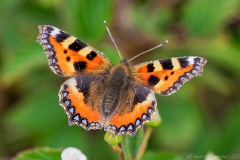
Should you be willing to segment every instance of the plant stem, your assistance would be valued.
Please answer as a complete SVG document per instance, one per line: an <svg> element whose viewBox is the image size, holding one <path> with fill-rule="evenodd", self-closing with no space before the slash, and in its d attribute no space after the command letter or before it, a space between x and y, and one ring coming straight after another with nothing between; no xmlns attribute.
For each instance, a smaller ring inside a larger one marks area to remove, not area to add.
<svg viewBox="0 0 240 160"><path fill-rule="evenodd" d="M136 158L135 160L140 160L140 159L144 153L147 146L148 140L149 139L153 129L151 128L153 127L147 127L145 132L144 135L142 142L137 153Z"/></svg>
<svg viewBox="0 0 240 160"><path fill-rule="evenodd" d="M113 145L112 148L119 156L121 160L125 160L123 152L121 145L121 143L117 144L119 145Z"/></svg>

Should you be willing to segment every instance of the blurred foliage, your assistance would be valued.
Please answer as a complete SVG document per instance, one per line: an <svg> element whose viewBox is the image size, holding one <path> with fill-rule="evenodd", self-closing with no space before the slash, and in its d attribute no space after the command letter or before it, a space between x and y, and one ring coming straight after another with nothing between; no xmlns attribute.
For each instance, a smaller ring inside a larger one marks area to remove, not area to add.
<svg viewBox="0 0 240 160"><path fill-rule="evenodd" d="M149 142L146 155L141 159L186 159L187 154L200 155L205 155L210 151L217 155L227 155L240 154L240 62L240 0L234 0L173 0L167 1L161 0L117 1L71 0L67 1L59 0L9 0L0 2L0 125L0 159L8 159L20 151L34 147L44 146L62 148L73 146L81 149L84 154L90 159L117 159L117 156L104 140L104 131L86 131L80 127L74 126L69 127L67 123L67 117L58 103L58 91L60 86L66 79L54 75L48 67L46 58L41 46L35 42L38 32L37 26L44 24L54 25L76 36L106 54L115 63L119 62L119 58L104 27L103 20L107 20L115 38L125 56L130 57L167 39L171 42L162 48L141 57L136 62L171 57L195 55L205 57L208 61L202 77L195 78L186 84L174 95L167 97L157 96L158 102L158 109L162 119L161 126L154 130ZM134 147L129 151L134 152Z"/></svg>
<svg viewBox="0 0 240 160"><path fill-rule="evenodd" d="M61 150L59 149L42 148L36 148L38 149L29 150L22 152L19 153L15 158L15 160L26 160L30 159L39 160L59 160L59 159L61 155Z"/></svg>

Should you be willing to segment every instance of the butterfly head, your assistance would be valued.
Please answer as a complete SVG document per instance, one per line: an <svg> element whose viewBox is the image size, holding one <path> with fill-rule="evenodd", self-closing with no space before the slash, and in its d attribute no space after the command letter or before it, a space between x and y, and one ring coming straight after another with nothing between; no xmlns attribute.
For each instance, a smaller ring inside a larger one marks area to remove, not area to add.
<svg viewBox="0 0 240 160"><path fill-rule="evenodd" d="M127 65L125 66L129 67L128 60L128 58L125 58L121 60L120 63L120 64Z"/></svg>

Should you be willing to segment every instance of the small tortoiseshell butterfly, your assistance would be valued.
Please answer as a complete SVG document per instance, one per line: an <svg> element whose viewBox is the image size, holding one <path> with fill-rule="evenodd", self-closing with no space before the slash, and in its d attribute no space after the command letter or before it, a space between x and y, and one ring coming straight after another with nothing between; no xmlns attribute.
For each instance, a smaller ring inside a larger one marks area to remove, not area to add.
<svg viewBox="0 0 240 160"><path fill-rule="evenodd" d="M203 71L203 66L206 64L207 60L203 58L195 56L164 59L146 62L133 66L129 66L127 59L121 61L118 65L113 65L109 59L102 53L96 50L87 44L53 26L44 25L39 27L39 35L36 41L42 45L47 56L49 66L56 75L72 77L63 83L59 92L60 104L68 116L70 125L75 124L81 126L86 130L95 129L103 129L116 135L123 134L135 135L137 129L141 127L147 120L151 120L151 116L155 112L157 103L154 92L163 95L170 95L176 92L187 81L196 76L201 76Z"/></svg>

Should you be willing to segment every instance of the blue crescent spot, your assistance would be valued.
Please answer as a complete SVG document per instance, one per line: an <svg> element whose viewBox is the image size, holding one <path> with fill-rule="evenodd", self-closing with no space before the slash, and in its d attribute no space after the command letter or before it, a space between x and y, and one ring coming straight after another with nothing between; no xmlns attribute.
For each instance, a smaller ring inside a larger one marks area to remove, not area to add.
<svg viewBox="0 0 240 160"><path fill-rule="evenodd" d="M85 125L87 126L87 121L84 117L84 120L83 118L81 122Z"/></svg>

